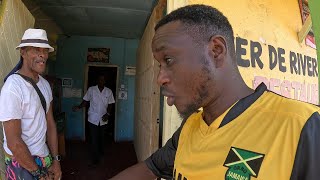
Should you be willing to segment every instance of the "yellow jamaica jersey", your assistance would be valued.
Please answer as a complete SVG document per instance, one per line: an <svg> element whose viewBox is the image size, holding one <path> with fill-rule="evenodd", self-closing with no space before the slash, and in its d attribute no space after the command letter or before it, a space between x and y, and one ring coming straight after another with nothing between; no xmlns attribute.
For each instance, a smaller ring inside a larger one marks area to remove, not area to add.
<svg viewBox="0 0 320 180"><path fill-rule="evenodd" d="M154 174L167 179L186 180L224 180L252 180L256 179L267 180L286 180L290 179L303 180L320 180L320 117L316 106L285 98L278 95L267 90L265 85L263 84L256 89L255 93L238 101L236 104L221 115L209 126L202 120L202 112L196 113L190 116L182 126L177 131L164 147L160 149L145 161Z"/></svg>

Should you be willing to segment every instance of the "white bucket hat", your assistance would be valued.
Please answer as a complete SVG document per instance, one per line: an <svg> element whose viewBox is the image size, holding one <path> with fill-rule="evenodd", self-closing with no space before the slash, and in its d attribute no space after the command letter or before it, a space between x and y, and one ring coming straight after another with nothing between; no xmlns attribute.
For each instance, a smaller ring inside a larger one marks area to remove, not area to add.
<svg viewBox="0 0 320 180"><path fill-rule="evenodd" d="M31 46L31 47L48 48L50 53L54 51L54 48L50 46L48 40L46 31L42 29L33 29L31 28L26 30L22 38L20 45L15 48L18 49L22 47Z"/></svg>

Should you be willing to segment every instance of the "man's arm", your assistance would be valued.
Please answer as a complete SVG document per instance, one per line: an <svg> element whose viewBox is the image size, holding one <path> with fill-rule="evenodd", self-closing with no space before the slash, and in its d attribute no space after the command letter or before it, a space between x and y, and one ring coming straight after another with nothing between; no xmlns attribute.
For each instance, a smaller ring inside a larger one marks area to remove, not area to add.
<svg viewBox="0 0 320 180"><path fill-rule="evenodd" d="M113 104L109 104L107 108L107 112L110 116L111 114L112 110L113 106L112 108Z"/></svg>
<svg viewBox="0 0 320 180"><path fill-rule="evenodd" d="M103 121L108 121L111 115L112 109L112 107L110 107L114 104L109 104L107 108L107 110L106 114L103 115L102 118Z"/></svg>
<svg viewBox="0 0 320 180"><path fill-rule="evenodd" d="M89 102L89 101L82 100L81 104L77 106L73 106L72 110L74 111L78 111L80 109L87 106Z"/></svg>
<svg viewBox="0 0 320 180"><path fill-rule="evenodd" d="M158 178L153 173L147 166L145 162L141 162L137 164L126 169L114 177L110 179L112 180L152 180Z"/></svg>
<svg viewBox="0 0 320 180"><path fill-rule="evenodd" d="M115 102L112 91L108 88L106 89L108 89L110 93L108 97L107 96L108 102L107 101L108 105L106 114L104 114L102 118L104 122L105 121L108 121L110 116L111 116L112 109Z"/></svg>
<svg viewBox="0 0 320 180"><path fill-rule="evenodd" d="M89 87L88 90L84 96L82 101L80 105L76 106L75 105L72 109L74 110L72 111L77 111L84 107L87 107L89 103L92 99L92 94L93 92L92 87Z"/></svg>
<svg viewBox="0 0 320 180"><path fill-rule="evenodd" d="M296 153L293 169L292 168L291 180L318 180L320 176L320 170L319 172L320 162L320 153L319 155L320 149L320 116L318 112L315 112L307 121L302 129Z"/></svg>
<svg viewBox="0 0 320 180"><path fill-rule="evenodd" d="M52 103L51 101L48 113L46 114L47 124L47 141L50 151L51 155L54 157L58 155L58 143L57 134L56 125L55 121L53 117ZM60 162L54 159L53 160L52 166L48 170L54 173L54 179L59 179L61 176L61 171Z"/></svg>
<svg viewBox="0 0 320 180"><path fill-rule="evenodd" d="M159 177L167 179L172 179L173 177L173 171L175 155L177 150L178 142L181 130L185 121L183 121L182 125L179 127L173 135L162 148L159 149L143 162L141 162L123 171L112 179L116 180L121 179L126 180L133 179L150 180Z"/></svg>
<svg viewBox="0 0 320 180"><path fill-rule="evenodd" d="M29 171L34 171L38 170L38 167L33 158L27 146L24 142L21 137L22 130L21 129L21 120L19 119L15 119L3 122L3 125L7 141L8 148L10 149L13 154L13 155L16 160L21 166Z"/></svg>
<svg viewBox="0 0 320 180"><path fill-rule="evenodd" d="M110 115L112 111L112 109L115 104L115 102L113 94L111 90L109 88L110 92L110 95L108 99L108 102L107 113Z"/></svg>

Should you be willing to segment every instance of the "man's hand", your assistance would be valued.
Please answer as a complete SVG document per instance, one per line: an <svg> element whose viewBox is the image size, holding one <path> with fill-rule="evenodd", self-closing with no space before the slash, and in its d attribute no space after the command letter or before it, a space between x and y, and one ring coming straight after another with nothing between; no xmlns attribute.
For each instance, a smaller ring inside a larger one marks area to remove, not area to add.
<svg viewBox="0 0 320 180"><path fill-rule="evenodd" d="M54 178L52 178L48 175L45 176L40 178L40 180L52 180Z"/></svg>
<svg viewBox="0 0 320 180"><path fill-rule="evenodd" d="M60 165L59 161L55 160L53 160L53 164L50 166L48 170L49 172L50 179L59 180L60 180L62 174Z"/></svg>
<svg viewBox="0 0 320 180"><path fill-rule="evenodd" d="M107 113L106 114L102 116L102 121L107 122L108 122L109 118L110 115Z"/></svg>
<svg viewBox="0 0 320 180"><path fill-rule="evenodd" d="M78 106L73 106L72 109L74 112L79 111L81 108Z"/></svg>

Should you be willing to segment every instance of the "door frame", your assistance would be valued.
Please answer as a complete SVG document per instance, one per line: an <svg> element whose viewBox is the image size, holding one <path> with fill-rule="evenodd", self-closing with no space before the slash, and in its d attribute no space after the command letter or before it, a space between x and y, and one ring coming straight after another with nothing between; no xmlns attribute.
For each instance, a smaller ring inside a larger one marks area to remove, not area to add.
<svg viewBox="0 0 320 180"><path fill-rule="evenodd" d="M114 142L117 138L117 133L116 129L117 125L117 102L116 100L118 96L119 86L118 87L119 79L119 66L110 64L101 64L89 63L85 65L84 72L84 95L87 91L88 79L89 68L92 67L115 67L117 68L116 83L116 94L114 95L115 101L115 112L114 129ZM84 129L83 134L83 138L86 142L86 131L85 127L86 119L86 111L83 111L83 129Z"/></svg>

